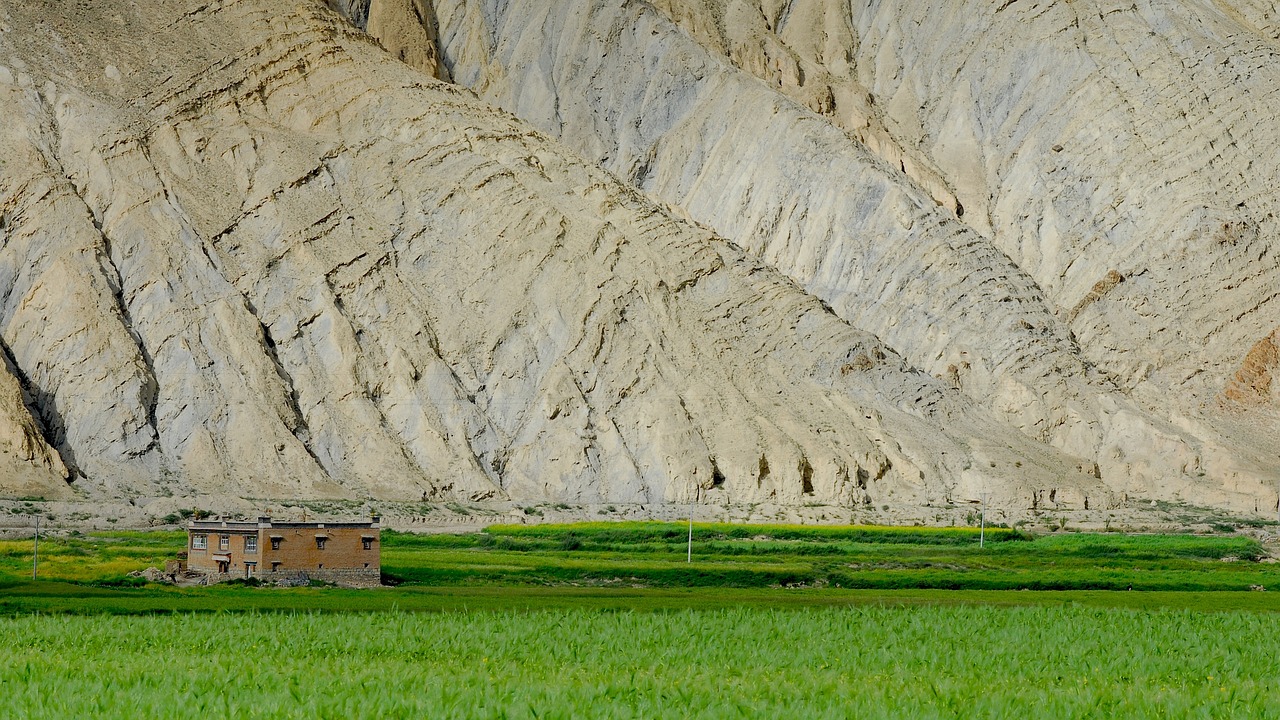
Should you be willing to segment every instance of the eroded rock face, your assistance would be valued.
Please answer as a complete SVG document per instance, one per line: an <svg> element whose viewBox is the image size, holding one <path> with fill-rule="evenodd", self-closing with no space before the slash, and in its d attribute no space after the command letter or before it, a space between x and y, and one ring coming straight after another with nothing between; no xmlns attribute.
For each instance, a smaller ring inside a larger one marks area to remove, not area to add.
<svg viewBox="0 0 1280 720"><path fill-rule="evenodd" d="M1225 137L1248 136L1251 148L1272 141L1280 127L1262 131L1241 113L1271 103L1277 81L1263 51L1270 39L1216 9L1169 8L1162 3L1086 8L1078 4L878 2L863 5L679 0L650 3L586 0L550 5L539 0L488 3L436 0L444 61L456 78L779 268L855 325L874 332L913 363L958 387L1029 435L1080 457L1118 491L1225 502L1224 488L1274 499L1280 459L1269 442L1220 415L1216 399L1244 352L1276 325L1277 230L1271 196L1277 173ZM1267 457L1245 472L1227 457ZM1189 88L1220 97L1225 116L1212 116L1214 105ZM1159 130L1140 107L1159 106ZM1133 78L1133 57L1151 58ZM1221 60L1241 67L1226 77Z"/></svg>
<svg viewBox="0 0 1280 720"><path fill-rule="evenodd" d="M1224 398L1228 401L1245 406L1264 405L1280 408L1280 384L1276 377L1280 372L1280 328L1254 345L1245 357L1241 366L1225 389Z"/></svg>
<svg viewBox="0 0 1280 720"><path fill-rule="evenodd" d="M1273 367L1256 344L1276 327L1272 157L1245 178L1245 150L1206 139L1209 126L1259 147L1266 132L1236 127L1244 101L1219 125L1177 87L1116 77L1122 53L1156 52L1137 40L1142 25L1180 32L1241 59L1267 41L1268 9L1245 5L1200 27L1162 5L1089 15L1059 34L1064 9L1037 4L831 3L587 0L315 0L294 5L157 0L65 7L50 0L25 0L0 8L0 298L0 336L10 351L10 375L0 377L0 435L38 488L98 496L177 494L646 503L949 504L986 495L1007 508L1104 507L1142 496L1253 510L1276 505L1275 408L1230 400L1227 384L1258 396ZM1130 105L1140 97L1191 113L1150 131ZM1159 72L1208 88L1220 70L1152 59ZM1236 86L1271 88L1270 70L1255 58Z"/></svg>
<svg viewBox="0 0 1280 720"><path fill-rule="evenodd" d="M407 64L439 79L449 80L447 70L441 65L438 50L436 21L430 0L329 0L329 5L366 31L394 56Z"/></svg>
<svg viewBox="0 0 1280 720"><path fill-rule="evenodd" d="M1087 358L1154 414L1172 412L1180 424L1228 426L1212 400L1232 378L1241 357L1276 325L1276 158L1265 150L1277 135L1274 48L1279 32L1275 3L1238 0L1227 2L944 3L893 0L850 6L837 2L791 3L664 0L655 4L682 28L798 101L822 95L835 98L828 106L809 105L861 138L863 124L884 130L903 153L937 172L966 212L958 213L1032 276L1080 341ZM925 187L935 186L929 173L913 173L909 161L903 169ZM767 60L785 56L798 72L778 73L788 62ZM1210 443L1238 444L1235 432Z"/></svg>
<svg viewBox="0 0 1280 720"><path fill-rule="evenodd" d="M40 422L30 414L28 407L31 401L26 397L19 380L6 370L0 373L0 495L11 497L37 497L49 500L68 499L75 496L66 485L67 470L56 451L48 445Z"/></svg>
<svg viewBox="0 0 1280 720"><path fill-rule="evenodd" d="M680 219L513 116L401 63L322 4L155 2L77 6L30 0L5 7L0 96L7 121L0 131L0 205L5 215L0 332L29 391L25 403L0 422L19 429L28 406L88 496L198 492L256 497L499 498L601 502L755 501L918 504L992 495L994 501L1025 507L1040 493L1101 506L1119 500L1080 460L1026 438L942 380L914 368L873 334L855 328L774 269L717 236ZM59 467L33 450L31 464Z"/></svg>

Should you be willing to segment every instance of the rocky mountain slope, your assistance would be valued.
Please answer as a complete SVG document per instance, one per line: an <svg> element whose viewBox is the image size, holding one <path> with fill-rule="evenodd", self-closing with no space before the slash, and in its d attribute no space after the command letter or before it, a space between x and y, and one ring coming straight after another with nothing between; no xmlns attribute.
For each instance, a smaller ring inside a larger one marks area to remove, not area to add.
<svg viewBox="0 0 1280 720"><path fill-rule="evenodd" d="M8 370L0 379L0 493L89 498L182 494L645 503L686 502L921 506L957 503L987 493L1006 508L1115 506L1150 497L1269 513L1277 501L1274 201L1274 115L1245 124L1274 97L1265 9L1241 6L1201 24L1183 5L1089 15L1059 38L1064 9L1027 0L1006 4L879 3L578 0L340 0L282 5L261 0L147 0L82 4L24 0L0 6L0 332ZM1194 88L1219 88L1222 57L1242 64L1221 102L1198 106ZM1145 80L1116 76L1141 51ZM1166 40L1141 40L1140 27L1158 27ZM1153 122L1142 103L1155 103L1167 117Z"/></svg>
<svg viewBox="0 0 1280 720"><path fill-rule="evenodd" d="M1274 496L1277 460L1275 404L1236 402L1222 392L1254 345L1277 325L1274 209L1268 192L1277 174L1235 146L1213 153L1224 123L1244 125L1243 110L1267 106L1277 80L1263 59L1276 40L1214 7L1201 8L1214 22L1201 24L1195 7L1087 8L1082 4L876 3L853 9L843 3L577 2L553 17L534 0L489 6L465 2L436 2L444 62L454 76L782 269L851 322L876 333L914 364L954 384L1026 433L1094 463L1111 487L1206 497L1208 485ZM1170 45L1209 47L1217 59L1235 58L1243 69L1228 75L1142 42L1175 29L1188 37ZM1111 79L1122 59L1107 49L1116 39L1136 46L1127 51L1162 95ZM1145 107L1187 104L1187 119L1152 130ZM1192 111L1188 87L1218 91L1224 106ZM1246 132L1274 138L1280 128L1272 121Z"/></svg>

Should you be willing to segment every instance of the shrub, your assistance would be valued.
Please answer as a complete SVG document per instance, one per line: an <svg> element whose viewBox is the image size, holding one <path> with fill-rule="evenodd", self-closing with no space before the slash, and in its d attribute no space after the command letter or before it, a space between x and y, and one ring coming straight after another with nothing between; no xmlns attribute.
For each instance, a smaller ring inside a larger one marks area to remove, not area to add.
<svg viewBox="0 0 1280 720"><path fill-rule="evenodd" d="M262 581L256 577L252 577L248 578L235 578L230 580L225 583L226 585L237 586L258 587L262 585ZM313 583L317 581L312 581Z"/></svg>
<svg viewBox="0 0 1280 720"><path fill-rule="evenodd" d="M125 588L138 588L145 587L149 582L143 577L124 576L119 576L111 577L100 580L94 584L102 587Z"/></svg>

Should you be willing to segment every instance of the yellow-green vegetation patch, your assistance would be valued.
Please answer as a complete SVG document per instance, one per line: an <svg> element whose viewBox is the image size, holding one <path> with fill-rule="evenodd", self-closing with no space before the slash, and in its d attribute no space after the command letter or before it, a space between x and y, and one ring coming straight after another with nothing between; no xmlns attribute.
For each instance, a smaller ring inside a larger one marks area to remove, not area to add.
<svg viewBox="0 0 1280 720"><path fill-rule="evenodd" d="M186 534L182 532L164 531L135 532L111 531L80 534L41 537L39 545L39 575L45 579L79 582L124 582L127 573L153 566L161 567L185 548ZM33 540L0 541L0 577L30 577L32 568Z"/></svg>

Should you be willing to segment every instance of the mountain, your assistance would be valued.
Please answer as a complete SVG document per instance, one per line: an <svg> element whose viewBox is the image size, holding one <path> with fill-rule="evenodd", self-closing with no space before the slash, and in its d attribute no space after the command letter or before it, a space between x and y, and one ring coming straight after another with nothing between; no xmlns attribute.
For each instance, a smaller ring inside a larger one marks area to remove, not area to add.
<svg viewBox="0 0 1280 720"><path fill-rule="evenodd" d="M93 500L171 495L598 503L775 503L907 508L963 502L985 494L1004 508L1114 508L1153 499L1271 513L1280 481L1277 367L1276 162L1275 35L1262 5L1033 3L836 2L341 0L284 5L257 0L67 3L21 0L0 7L0 332L7 368L0 381L0 493Z"/></svg>

